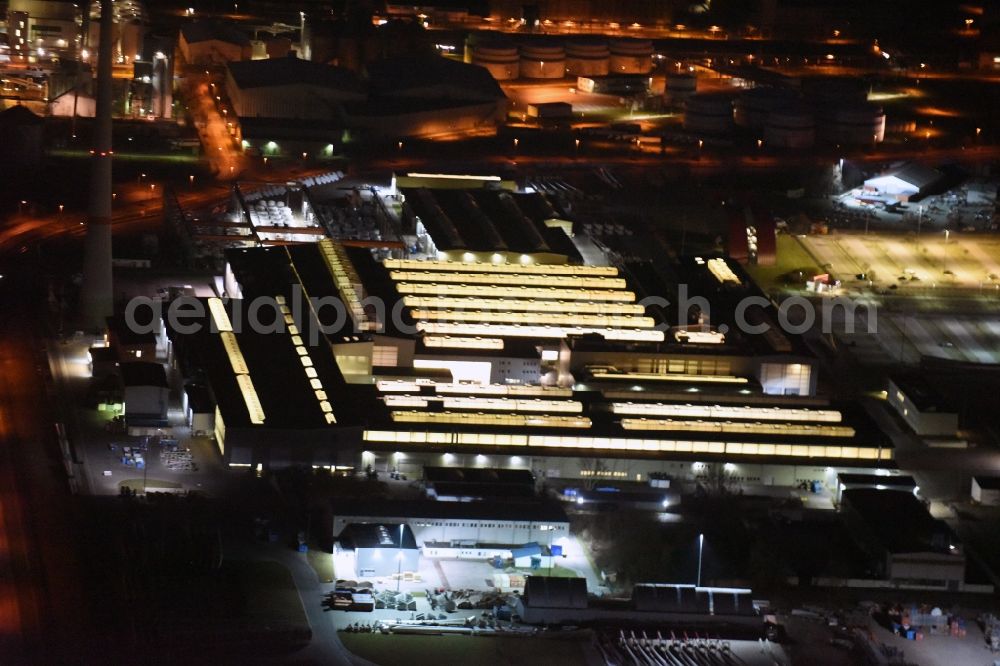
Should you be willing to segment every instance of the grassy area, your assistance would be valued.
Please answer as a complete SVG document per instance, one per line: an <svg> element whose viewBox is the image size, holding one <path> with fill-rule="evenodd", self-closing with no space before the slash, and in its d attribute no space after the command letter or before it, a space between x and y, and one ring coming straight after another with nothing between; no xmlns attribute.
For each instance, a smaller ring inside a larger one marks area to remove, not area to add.
<svg viewBox="0 0 1000 666"><path fill-rule="evenodd" d="M279 627L308 627L308 622L299 594L289 571L285 566L277 562L255 561L227 561L225 566L238 581L245 604L245 613L248 620L256 625Z"/></svg>
<svg viewBox="0 0 1000 666"><path fill-rule="evenodd" d="M776 239L776 263L771 266L747 265L747 270L763 290L768 294L787 286L782 277L791 271L802 269L807 269L808 277L820 272L814 260L805 250L800 242L795 236L786 234L779 234Z"/></svg>
<svg viewBox="0 0 1000 666"><path fill-rule="evenodd" d="M128 487L129 489L139 493L143 492L145 482L145 489L149 491L154 491L166 489L178 489L182 487L180 483L164 480L148 478L144 481L141 477L136 479L127 479L120 482L118 487Z"/></svg>
<svg viewBox="0 0 1000 666"><path fill-rule="evenodd" d="M332 554L316 548L310 548L307 552L307 561L316 573L320 581L325 583L334 582L335 578L333 559Z"/></svg>
<svg viewBox="0 0 1000 666"><path fill-rule="evenodd" d="M557 577L576 578L581 577L576 571L556 564L550 569L546 567L535 570L531 569L518 569L518 572L527 575L543 575L553 577Z"/></svg>
<svg viewBox="0 0 1000 666"><path fill-rule="evenodd" d="M546 664L550 666L585 664L584 647L588 642L577 635L555 638L547 637L420 636L340 633L341 640L350 651L381 666L440 666L444 664L474 663L484 666L520 666L526 663Z"/></svg>

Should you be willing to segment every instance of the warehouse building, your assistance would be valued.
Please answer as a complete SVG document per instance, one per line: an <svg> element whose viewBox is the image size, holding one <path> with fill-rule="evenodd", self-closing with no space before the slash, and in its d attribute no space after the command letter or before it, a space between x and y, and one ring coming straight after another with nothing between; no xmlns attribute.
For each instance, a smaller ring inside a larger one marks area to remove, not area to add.
<svg viewBox="0 0 1000 666"><path fill-rule="evenodd" d="M227 68L226 89L239 121L238 135L245 151L269 155L296 155L303 152L316 156L328 154L346 138L397 138L411 136L439 136L483 131L492 132L506 115L507 98L486 68L437 57L388 59L371 63L366 67L367 79L361 80L351 70L299 59L290 53L289 57L231 63Z"/></svg>
<svg viewBox="0 0 1000 666"><path fill-rule="evenodd" d="M956 408L923 377L915 375L904 375L896 374L889 379L887 391L887 402L917 435L925 437L954 437L959 430L959 418Z"/></svg>
<svg viewBox="0 0 1000 666"><path fill-rule="evenodd" d="M569 535L569 522L561 504L549 501L535 500L492 502L446 502L430 500L382 500L337 498L332 505L334 538L338 539L350 526L360 524L384 524L405 525L417 548L427 557L462 557L460 551L480 548L510 550L510 547L534 542L547 545L558 543L560 539Z"/></svg>
<svg viewBox="0 0 1000 666"><path fill-rule="evenodd" d="M340 145L345 127L345 105L366 100L365 88L359 78L351 71L290 56L285 58L232 62L227 66L226 91L238 120L237 137L246 152L265 155L298 155L303 152L321 156L328 145L334 148Z"/></svg>
<svg viewBox="0 0 1000 666"><path fill-rule="evenodd" d="M957 537L945 523L932 517L926 506L911 493L876 489L858 488L842 492L841 513L876 566L881 577L898 585L919 585L959 591L965 581L965 554Z"/></svg>
<svg viewBox="0 0 1000 666"><path fill-rule="evenodd" d="M877 195L887 200L892 200L904 202L926 195L943 182L944 176L940 171L917 163L910 163L886 173L864 181L862 196Z"/></svg>
<svg viewBox="0 0 1000 666"><path fill-rule="evenodd" d="M228 287L234 300L209 299L204 305L208 326L198 334L174 337L179 356L204 372L216 403L215 434L227 464L265 467L304 464L340 469L399 471L419 479L425 466L529 469L538 479L647 479L656 473L693 482L722 470L740 484L795 486L805 481L834 489L837 472L854 469L871 472L893 466L892 449L861 410L815 397L815 367L794 341L778 333L742 339L714 328L727 320L727 299L739 299L746 288L736 266L723 261L691 261L688 283L715 300L720 310L695 326L661 325L656 314L639 305L627 279L616 267L468 261L375 259L370 251L325 240L313 244L229 251ZM345 315L333 326L334 310L323 314L327 328L312 342L315 314L297 320L292 314L294 291L343 302ZM249 303L260 297L273 298L281 329L265 334L235 329L232 320L247 322Z"/></svg>
<svg viewBox="0 0 1000 666"><path fill-rule="evenodd" d="M426 496L431 499L462 502L499 500L508 499L526 500L535 497L535 477L528 469L510 469L455 466L457 467L426 467L422 470ZM448 462L455 462L454 455Z"/></svg>
<svg viewBox="0 0 1000 666"><path fill-rule="evenodd" d="M182 26L178 42L178 47L186 63L199 66L218 65L250 59L252 55L252 48L248 36L231 24L218 22L196 21Z"/></svg>
<svg viewBox="0 0 1000 666"><path fill-rule="evenodd" d="M420 554L413 533L405 523L373 522L373 523L349 523L339 534L335 543L333 552L338 571L345 573L349 571L358 578L380 578L418 571Z"/></svg>
<svg viewBox="0 0 1000 666"><path fill-rule="evenodd" d="M764 630L764 622L753 603L751 590L739 588L718 588L679 584L641 584L634 586L631 599L601 599L588 597L585 579L528 576L524 593L517 601L517 610L527 624L558 625L603 624L614 622L629 624L648 624L681 623L689 629L728 626Z"/></svg>
<svg viewBox="0 0 1000 666"><path fill-rule="evenodd" d="M973 501L986 506L1000 506L1000 477L980 476L973 477L971 484L971 497Z"/></svg>
<svg viewBox="0 0 1000 666"><path fill-rule="evenodd" d="M322 120L337 116L338 110L346 102L364 100L365 96L362 84L355 74L348 70L291 57L229 63L226 69L226 90L238 118L260 118L306 120Z"/></svg>
<svg viewBox="0 0 1000 666"><path fill-rule="evenodd" d="M169 389L163 364L152 362L130 362L121 364L119 369L123 385L125 424L130 428L162 428L168 425L167 416Z"/></svg>

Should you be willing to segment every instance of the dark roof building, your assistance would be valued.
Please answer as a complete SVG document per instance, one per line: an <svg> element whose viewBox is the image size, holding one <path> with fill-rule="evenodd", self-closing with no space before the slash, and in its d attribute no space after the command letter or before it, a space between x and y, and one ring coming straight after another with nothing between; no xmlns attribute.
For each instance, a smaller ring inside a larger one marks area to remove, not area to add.
<svg viewBox="0 0 1000 666"><path fill-rule="evenodd" d="M372 95L376 97L398 97L459 100L468 101L492 101L507 98L497 82L484 67L470 64L438 56L396 58L370 63L366 67Z"/></svg>
<svg viewBox="0 0 1000 666"><path fill-rule="evenodd" d="M120 371L124 387L148 387L169 388L164 367L162 364L150 362L130 362L121 364Z"/></svg>
<svg viewBox="0 0 1000 666"><path fill-rule="evenodd" d="M228 70L234 83L241 89L303 85L328 88L341 91L362 92L363 87L356 74L346 69L301 59L293 56L228 63Z"/></svg>
<svg viewBox="0 0 1000 666"><path fill-rule="evenodd" d="M228 22L202 21L196 21L182 26L181 34L185 42L192 44L209 41L220 41L242 46L249 45L250 41L247 35L238 28Z"/></svg>
<svg viewBox="0 0 1000 666"><path fill-rule="evenodd" d="M866 549L884 578L900 583L939 586L949 589L959 589L965 578L965 557L958 538L946 523L933 517L925 505L911 493L864 488L843 491L841 498L841 512L862 547Z"/></svg>

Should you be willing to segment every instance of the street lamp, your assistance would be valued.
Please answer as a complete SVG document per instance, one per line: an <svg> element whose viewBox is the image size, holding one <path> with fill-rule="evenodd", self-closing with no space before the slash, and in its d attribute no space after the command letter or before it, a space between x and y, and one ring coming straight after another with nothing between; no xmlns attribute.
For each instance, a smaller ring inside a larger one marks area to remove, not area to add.
<svg viewBox="0 0 1000 666"><path fill-rule="evenodd" d="M699 537L698 566L697 573L696 586L700 588L701 584L702 560L704 540L704 534L700 532Z"/></svg>

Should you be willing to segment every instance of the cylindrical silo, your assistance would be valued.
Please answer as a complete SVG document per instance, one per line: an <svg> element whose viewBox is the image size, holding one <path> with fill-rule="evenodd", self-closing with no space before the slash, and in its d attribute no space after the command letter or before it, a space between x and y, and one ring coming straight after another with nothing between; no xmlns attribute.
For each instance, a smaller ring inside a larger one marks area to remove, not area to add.
<svg viewBox="0 0 1000 666"><path fill-rule="evenodd" d="M821 106L818 115L820 120L818 124L820 137L829 143L855 145L861 145L877 143L884 140L886 120L882 107L866 102L846 103L831 106Z"/></svg>
<svg viewBox="0 0 1000 666"><path fill-rule="evenodd" d="M697 79L695 74L687 72L667 73L665 85L665 98L670 104L680 105L697 92Z"/></svg>
<svg viewBox="0 0 1000 666"><path fill-rule="evenodd" d="M764 143L773 148L802 149L812 148L815 143L816 125L814 113L807 107L799 105L794 105L787 108L777 109L768 113L764 126Z"/></svg>
<svg viewBox="0 0 1000 666"><path fill-rule="evenodd" d="M520 74L520 58L517 47L513 45L497 44L471 44L471 63L487 68L496 80L501 81L509 80L518 78Z"/></svg>
<svg viewBox="0 0 1000 666"><path fill-rule="evenodd" d="M645 40L612 40L610 44L610 74L648 74L652 69L653 46L651 41Z"/></svg>
<svg viewBox="0 0 1000 666"><path fill-rule="evenodd" d="M520 74L521 78L542 79L562 79L566 73L566 56L564 48L560 45L536 45L522 44L520 48Z"/></svg>
<svg viewBox="0 0 1000 666"><path fill-rule="evenodd" d="M694 95L685 100L683 126L686 131L698 134L723 134L733 129L733 101L731 95L723 93L703 93Z"/></svg>
<svg viewBox="0 0 1000 666"><path fill-rule="evenodd" d="M797 94L787 89L768 87L757 87L742 92L734 102L734 119L737 126L757 130L763 129L768 115L773 111L786 107L797 99Z"/></svg>
<svg viewBox="0 0 1000 666"><path fill-rule="evenodd" d="M590 41L574 40L566 44L565 51L566 74L573 76L606 76L609 72L610 53L607 43L603 41Z"/></svg>

